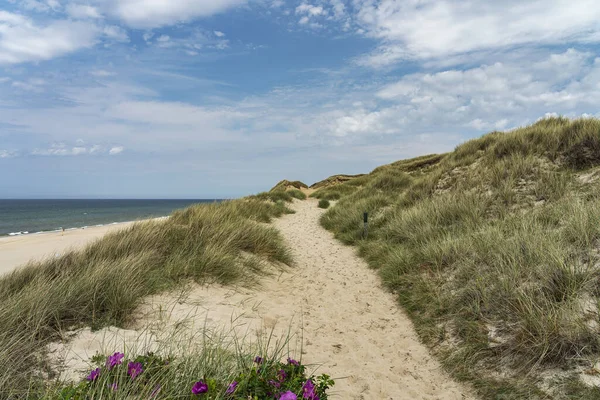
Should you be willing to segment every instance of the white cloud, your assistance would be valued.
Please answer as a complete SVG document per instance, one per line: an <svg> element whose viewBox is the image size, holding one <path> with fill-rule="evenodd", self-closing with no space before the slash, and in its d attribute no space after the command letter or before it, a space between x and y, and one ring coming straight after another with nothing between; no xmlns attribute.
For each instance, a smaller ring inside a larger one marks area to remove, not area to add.
<svg viewBox="0 0 600 400"><path fill-rule="evenodd" d="M85 18L97 19L102 18L102 16L96 7L93 7L89 5L81 4L70 4L66 6L66 11L72 18L81 19L87 19Z"/></svg>
<svg viewBox="0 0 600 400"><path fill-rule="evenodd" d="M143 34L143 37L144 41L148 42L149 40L153 38L155 34L152 32L147 32Z"/></svg>
<svg viewBox="0 0 600 400"><path fill-rule="evenodd" d="M107 38L120 42L129 42L130 40L126 30L118 26L105 26L103 29L103 33Z"/></svg>
<svg viewBox="0 0 600 400"><path fill-rule="evenodd" d="M214 31L215 36L219 37L223 37L226 35L223 32L219 31Z"/></svg>
<svg viewBox="0 0 600 400"><path fill-rule="evenodd" d="M41 87L47 83L42 79L36 78L31 78L26 81L13 81L11 85L12 87L28 91L36 92L40 92L42 91Z"/></svg>
<svg viewBox="0 0 600 400"><path fill-rule="evenodd" d="M18 154L18 153L14 151L4 150L0 150L0 159L7 158L12 158L17 156Z"/></svg>
<svg viewBox="0 0 600 400"><path fill-rule="evenodd" d="M46 0L46 3L54 10L55 10L61 7L61 5L59 1L57 0Z"/></svg>
<svg viewBox="0 0 600 400"><path fill-rule="evenodd" d="M168 42L170 40L170 36L166 35L162 35L156 39L158 40L156 41L161 42Z"/></svg>
<svg viewBox="0 0 600 400"><path fill-rule="evenodd" d="M228 10L235 7L246 3L246 0L156 0L149 1L145 0L97 0L103 3L107 11L119 18L127 24L133 27L140 28L150 28L190 21L196 18L211 16Z"/></svg>
<svg viewBox="0 0 600 400"><path fill-rule="evenodd" d="M338 19L343 17L346 13L345 12L345 6L342 0L330 0L331 4L333 8L334 17Z"/></svg>
<svg viewBox="0 0 600 400"><path fill-rule="evenodd" d="M323 15L327 13L321 6L316 6L305 3L302 4L298 6L297 6L295 10L296 14L308 14L312 16L318 16Z"/></svg>
<svg viewBox="0 0 600 400"><path fill-rule="evenodd" d="M358 1L356 19L368 36L381 40L380 47L372 54L361 60L362 64L380 66L386 63L390 64L406 58L424 59L496 49L505 49L522 45L556 44L600 41L600 26L596 23L600 18L600 3L595 0L582 0L575 2L568 0L535 0L524 2L517 0L509 0L502 2L490 2L486 0L464 0L459 2L448 0L397 1L393 0Z"/></svg>
<svg viewBox="0 0 600 400"><path fill-rule="evenodd" d="M80 49L93 46L98 32L95 26L83 22L64 20L58 20L44 26L37 25L31 20L21 15L0 10L0 64L13 64L31 61L46 60L73 52Z"/></svg>
<svg viewBox="0 0 600 400"><path fill-rule="evenodd" d="M94 70L90 71L90 74L96 77L101 77L99 78L114 76L115 74L116 73L112 72L106 70L98 69L99 70Z"/></svg>
<svg viewBox="0 0 600 400"><path fill-rule="evenodd" d="M120 153L125 149L121 146L116 146L108 148L101 145L95 145L86 147L83 140L80 139L76 141L74 146L70 146L63 142L52 143L48 148L36 148L30 152L31 155L38 156L70 156L93 155L100 155L102 154L115 155Z"/></svg>

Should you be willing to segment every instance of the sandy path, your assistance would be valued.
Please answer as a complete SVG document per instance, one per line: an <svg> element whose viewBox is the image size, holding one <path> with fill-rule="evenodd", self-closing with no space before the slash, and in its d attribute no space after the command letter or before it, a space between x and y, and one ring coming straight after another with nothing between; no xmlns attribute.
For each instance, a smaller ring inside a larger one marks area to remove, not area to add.
<svg viewBox="0 0 600 400"><path fill-rule="evenodd" d="M336 380L335 393L344 399L467 399L466 391L448 377L419 341L409 319L397 305L392 295L382 288L379 277L355 253L354 249L334 240L333 235L320 226L318 220L323 211L316 206L316 201L295 202L296 214L287 216L275 222L275 226L281 231L292 249L297 264L294 273L269 288L271 298L286 299L287 304L277 311L293 310L303 315L304 325L305 350L304 361L322 364L321 370L335 377L349 377Z"/></svg>
<svg viewBox="0 0 600 400"><path fill-rule="evenodd" d="M137 322L128 330L108 328L93 332L88 329L80 330L66 347L53 348L59 358L65 357L66 377L81 377L73 372L87 369L86 361L97 352L109 354L116 350L139 348L139 341L152 342L152 349L160 348L164 340L147 339L148 331L169 336L167 328L181 325L180 321L186 321L188 332L197 332L204 326L227 330L232 328L242 334L273 331L275 338L287 337L289 330L296 335L292 341L292 355L309 364L318 365L317 373L327 373L337 381L331 395L339 399L392 400L409 399L460 399L473 398L469 391L450 379L419 341L408 318L397 305L392 295L381 288L379 278L355 253L353 248L343 245L319 225L318 219L323 212L313 200L294 202L295 214L285 216L274 222L290 246L297 264L286 272L264 279L259 290L214 286L192 286L184 297L179 292L150 297L139 310Z"/></svg>

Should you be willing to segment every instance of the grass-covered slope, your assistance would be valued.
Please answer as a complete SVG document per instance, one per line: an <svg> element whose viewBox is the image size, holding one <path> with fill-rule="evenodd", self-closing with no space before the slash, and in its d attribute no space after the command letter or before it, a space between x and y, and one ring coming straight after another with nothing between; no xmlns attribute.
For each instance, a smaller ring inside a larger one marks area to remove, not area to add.
<svg viewBox="0 0 600 400"><path fill-rule="evenodd" d="M506 133L494 132L461 145L449 154L427 156L386 165L365 176L319 190L312 195L322 199L341 199L322 217L322 224L344 242L358 247L360 253L379 274L412 317L419 334L457 378L470 381L484 398L520 399L539 398L600 398L600 389L581 383L595 379L594 363L600 358L600 242L600 121L593 119L573 120L555 117ZM368 239L361 239L363 211L371 213Z"/></svg>
<svg viewBox="0 0 600 400"><path fill-rule="evenodd" d="M270 262L291 263L291 258L278 231L262 223L289 211L282 202L267 202L251 198L220 203L196 205L176 212L168 220L138 223L127 229L107 236L80 251L75 251L41 263L34 263L0 279L0 398L33 398L42 385L45 372L42 350L49 341L56 340L65 329L82 326L98 327L125 324L132 312L144 297L170 288L184 281L232 283L248 284Z"/></svg>

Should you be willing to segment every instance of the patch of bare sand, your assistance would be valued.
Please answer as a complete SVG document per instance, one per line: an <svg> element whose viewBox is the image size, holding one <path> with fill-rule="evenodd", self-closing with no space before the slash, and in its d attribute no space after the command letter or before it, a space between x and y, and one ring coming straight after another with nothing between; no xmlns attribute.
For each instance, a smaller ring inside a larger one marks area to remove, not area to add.
<svg viewBox="0 0 600 400"><path fill-rule="evenodd" d="M109 233L124 229L135 223L135 221L76 229L70 229L63 232L47 232L36 234L31 234L18 236L0 237L0 275L11 272L20 266L24 265L31 261L41 261L48 258L59 256L69 251L82 248ZM156 218L157 221L163 218Z"/></svg>
<svg viewBox="0 0 600 400"><path fill-rule="evenodd" d="M292 250L297 264L290 270L264 279L261 288L254 290L213 286L192 288L187 292L150 297L140 309L136 323L128 330L109 328L93 333L88 329L77 332L67 345L54 346L52 350L58 358L63 358L67 376L77 377L76 371L87 367L86 360L97 352L108 354L116 350L135 348L142 342L153 348L161 348L161 341L172 339L175 329L191 333L206 329L230 329L242 335L271 332L277 340L293 334L291 347L299 350L296 356L305 363L319 365L317 373L327 373L337 380L332 394L341 399L459 399L474 398L469 390L453 381L419 341L407 316L397 305L392 295L382 288L378 277L350 247L344 246L319 225L318 219L323 212L314 200L294 201L295 214L285 216L273 223L282 233Z"/></svg>

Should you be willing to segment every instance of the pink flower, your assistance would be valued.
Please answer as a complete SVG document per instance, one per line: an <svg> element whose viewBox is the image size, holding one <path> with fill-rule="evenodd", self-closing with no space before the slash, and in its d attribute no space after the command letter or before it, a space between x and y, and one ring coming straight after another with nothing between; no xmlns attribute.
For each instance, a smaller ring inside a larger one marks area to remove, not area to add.
<svg viewBox="0 0 600 400"><path fill-rule="evenodd" d="M304 399L313 400L320 400L318 395L317 395L315 391L315 387L311 380L309 378L303 386L302 391L303 389L303 397Z"/></svg>
<svg viewBox="0 0 600 400"><path fill-rule="evenodd" d="M96 380L99 377L101 369L100 368L96 368L96 369L91 371L90 373L86 378L87 380L91 382Z"/></svg>
<svg viewBox="0 0 600 400"><path fill-rule="evenodd" d="M238 382L237 381L233 381L228 387L226 391L226 393L227 395L232 394L234 393L238 384Z"/></svg>
<svg viewBox="0 0 600 400"><path fill-rule="evenodd" d="M281 394L281 395L279 398L279 400L297 400L297 396L292 392L291 391L287 391L287 392Z"/></svg>
<svg viewBox="0 0 600 400"><path fill-rule="evenodd" d="M137 376L143 372L142 364L139 362L129 362L128 367L128 373L131 377L132 380L136 378Z"/></svg>
<svg viewBox="0 0 600 400"><path fill-rule="evenodd" d="M107 358L106 363L106 367L110 370L117 365L120 365L122 362L123 357L124 359L124 354L119 352L115 352L115 353Z"/></svg>
<svg viewBox="0 0 600 400"><path fill-rule="evenodd" d="M196 395L199 394L206 393L208 390L208 386L205 382L201 381L197 381L192 388L192 394Z"/></svg>

